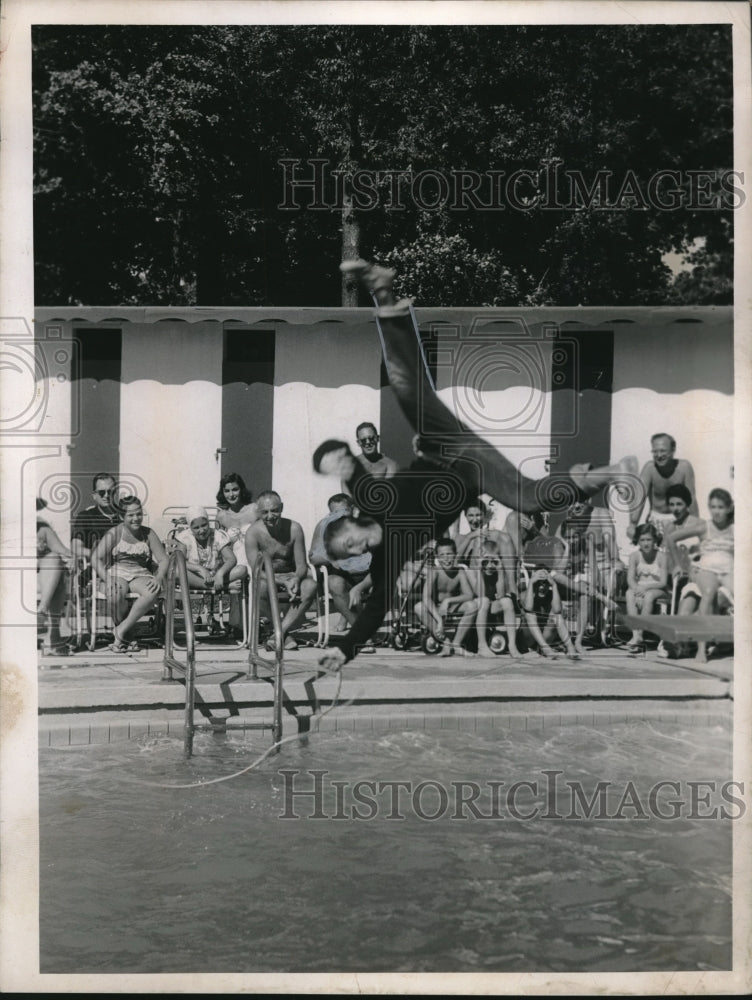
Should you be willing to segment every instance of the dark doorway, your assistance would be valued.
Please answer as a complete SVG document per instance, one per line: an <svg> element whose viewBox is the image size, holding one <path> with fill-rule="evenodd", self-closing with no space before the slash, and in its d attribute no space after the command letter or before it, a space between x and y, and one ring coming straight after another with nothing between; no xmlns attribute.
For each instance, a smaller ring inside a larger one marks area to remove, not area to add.
<svg viewBox="0 0 752 1000"><path fill-rule="evenodd" d="M275 334L273 330L238 329L224 330L222 381L222 476L234 471L240 474L255 497L261 490L272 488L272 461L274 390Z"/></svg>
<svg viewBox="0 0 752 1000"><path fill-rule="evenodd" d="M72 483L80 498L76 508L71 510L71 515L91 504L92 477L100 472L110 473L117 479L119 471L121 373L122 353L122 331L118 328L86 328L73 329L73 337L77 344L71 383L72 427L79 430L72 436L70 465Z"/></svg>
<svg viewBox="0 0 752 1000"><path fill-rule="evenodd" d="M590 462L594 465L608 464L610 460L611 436L611 399L613 375L614 336L612 331L588 331L562 332L562 339L568 342L567 349L559 352L554 348L552 356L551 472L564 472L577 462ZM603 490L591 500L596 505L604 505Z"/></svg>

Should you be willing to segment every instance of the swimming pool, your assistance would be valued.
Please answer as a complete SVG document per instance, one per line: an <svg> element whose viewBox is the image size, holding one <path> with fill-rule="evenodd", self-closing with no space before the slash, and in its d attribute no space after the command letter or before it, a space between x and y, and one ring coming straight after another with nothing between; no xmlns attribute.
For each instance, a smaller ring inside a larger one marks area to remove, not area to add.
<svg viewBox="0 0 752 1000"><path fill-rule="evenodd" d="M718 791L731 774L731 726L634 722L596 729L573 725L538 731L363 733L324 733L288 743L258 769L238 778L193 789L169 789L141 783L186 784L231 774L249 763L267 744L235 735L197 739L194 759L181 760L182 741L167 736L105 747L40 751L40 969L48 973L419 971L533 971L718 970L731 966L731 805ZM716 782L712 794L687 783ZM604 798L596 797L598 780L610 783ZM714 820L699 818L726 801ZM655 791L657 779L678 783Z"/></svg>

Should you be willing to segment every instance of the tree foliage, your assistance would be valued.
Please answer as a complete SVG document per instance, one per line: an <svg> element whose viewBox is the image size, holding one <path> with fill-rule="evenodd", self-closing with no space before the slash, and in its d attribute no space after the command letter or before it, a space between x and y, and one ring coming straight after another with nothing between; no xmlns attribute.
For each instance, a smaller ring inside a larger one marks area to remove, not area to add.
<svg viewBox="0 0 752 1000"><path fill-rule="evenodd" d="M638 304L666 301L730 301L732 210L661 209L651 205L609 210L601 204L558 207L458 207L449 201L429 211L408 193L400 209L389 203L389 178L376 185L377 203L366 208L336 194L336 178L361 170L440 174L536 171L553 160L588 179L609 170L617 187L629 169L643 187L657 171L678 170L681 190L687 195L690 170L722 171L732 165L731 30L725 25L621 26L160 26L35 26L34 30L35 222L36 296L38 303L335 305L341 300L337 265L343 253L393 259L423 304L509 303ZM326 206L315 209L310 191L296 191L297 208L279 208L285 198L281 160L298 160L301 176L311 176L310 159L326 160ZM703 273L673 282L661 258L668 250L686 254L700 240L713 259L694 263Z"/></svg>

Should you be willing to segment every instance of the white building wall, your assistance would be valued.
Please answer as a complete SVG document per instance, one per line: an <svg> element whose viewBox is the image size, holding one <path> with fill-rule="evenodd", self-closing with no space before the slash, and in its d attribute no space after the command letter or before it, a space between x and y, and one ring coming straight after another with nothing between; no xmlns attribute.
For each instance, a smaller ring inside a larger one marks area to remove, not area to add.
<svg viewBox="0 0 752 1000"><path fill-rule="evenodd" d="M37 323L35 328L36 354L40 375L46 375L37 382L34 400L29 400L28 429L38 428L33 437L34 454L19 470L19 478L12 478L21 485L25 495L31 496L42 495L48 504L43 516L67 545L69 538L69 511L76 506L77 499L71 483L71 463L70 456L71 436L77 432L78 410L74 400L75 384L71 382L75 356L75 347L71 334L71 323L66 320L46 323ZM6 464L6 475L10 472Z"/></svg>
<svg viewBox="0 0 752 1000"><path fill-rule="evenodd" d="M162 538L172 525L161 513L168 507L194 504L213 505L220 477L216 449L221 446L221 404L222 346L221 325L209 322L192 324L163 322L157 325L124 327L123 340L120 448L120 481L144 499L149 523Z"/></svg>

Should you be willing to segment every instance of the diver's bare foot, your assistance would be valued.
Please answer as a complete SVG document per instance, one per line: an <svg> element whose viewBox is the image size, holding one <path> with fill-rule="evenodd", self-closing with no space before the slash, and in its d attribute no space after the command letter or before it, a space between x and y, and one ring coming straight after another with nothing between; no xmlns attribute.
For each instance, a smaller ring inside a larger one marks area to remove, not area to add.
<svg viewBox="0 0 752 1000"><path fill-rule="evenodd" d="M602 468L594 469L591 463L577 463L570 468L569 474L577 487L586 494L591 493L604 484L604 473L609 474L612 479L636 477L640 471L637 456L631 455L624 457L606 470ZM622 488L629 489L623 483Z"/></svg>
<svg viewBox="0 0 752 1000"><path fill-rule="evenodd" d="M441 657L448 657L454 654L454 648L451 643L445 643L440 651L438 655Z"/></svg>
<svg viewBox="0 0 752 1000"><path fill-rule="evenodd" d="M618 472L626 475L635 476L639 475L639 463L637 457L633 455L629 455L622 458L616 463Z"/></svg>
<svg viewBox="0 0 752 1000"><path fill-rule="evenodd" d="M376 298L380 305L390 304L394 303L392 288L395 274L394 270L359 258L352 260L345 260L340 265L341 272L346 276L351 276L359 280L370 294Z"/></svg>
<svg viewBox="0 0 752 1000"><path fill-rule="evenodd" d="M704 643L699 643L697 651L695 657L696 662L703 663L708 663L708 658L707 649Z"/></svg>
<svg viewBox="0 0 752 1000"><path fill-rule="evenodd" d="M575 642L574 647L575 650L578 654L583 655L587 652L584 647L580 642Z"/></svg>
<svg viewBox="0 0 752 1000"><path fill-rule="evenodd" d="M484 658L494 658L495 656L492 650L487 646L479 646L478 650L477 655Z"/></svg>
<svg viewBox="0 0 752 1000"><path fill-rule="evenodd" d="M556 653L548 644L543 646L539 647L540 654L545 658L550 659L554 659L558 657Z"/></svg>
<svg viewBox="0 0 752 1000"><path fill-rule="evenodd" d="M377 314L379 317L386 318L396 316L406 316L410 314L410 308L413 302L413 298L403 298L395 302L386 302L378 305Z"/></svg>

